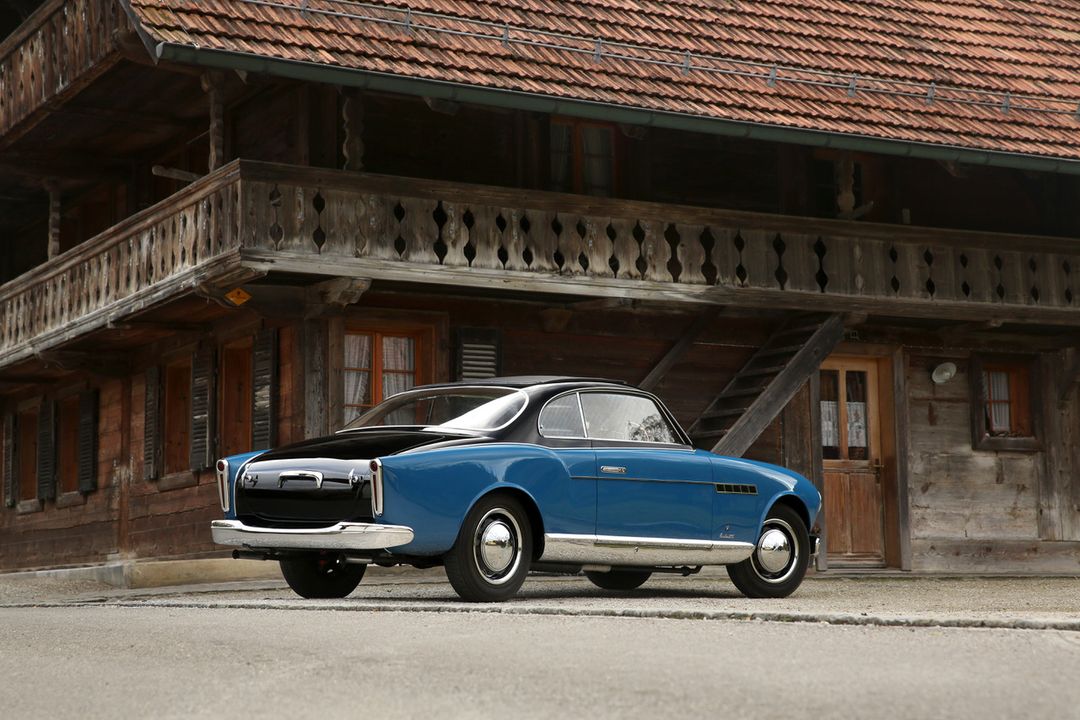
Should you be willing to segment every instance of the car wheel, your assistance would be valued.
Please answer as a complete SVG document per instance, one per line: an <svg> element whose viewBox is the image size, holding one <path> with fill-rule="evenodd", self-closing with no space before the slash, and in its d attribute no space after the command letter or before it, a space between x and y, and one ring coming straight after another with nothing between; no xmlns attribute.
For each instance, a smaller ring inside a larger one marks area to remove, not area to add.
<svg viewBox="0 0 1080 720"><path fill-rule="evenodd" d="M622 570L613 570L608 572L602 572L586 571L586 575L591 582L602 589L611 590L620 590L624 591L636 589L646 582L650 577L652 573L648 571Z"/></svg>
<svg viewBox="0 0 1080 720"><path fill-rule="evenodd" d="M526 514L519 501L504 495L491 495L480 500L467 515L454 546L444 558L444 567L450 583L461 598L470 602L489 602L505 600L515 594L525 580L531 561L532 545L531 528Z"/></svg>
<svg viewBox="0 0 1080 720"><path fill-rule="evenodd" d="M305 598L343 598L349 595L359 584L366 570L366 564L348 564L333 556L318 556L306 555L279 560L282 573L287 583L294 592Z"/></svg>
<svg viewBox="0 0 1080 720"><path fill-rule="evenodd" d="M728 575L737 588L748 598L779 598L789 596L801 583L807 570L809 559L809 536L804 522L796 511L784 505L776 505L770 511L763 525L761 533L751 556L740 563L727 566Z"/></svg>

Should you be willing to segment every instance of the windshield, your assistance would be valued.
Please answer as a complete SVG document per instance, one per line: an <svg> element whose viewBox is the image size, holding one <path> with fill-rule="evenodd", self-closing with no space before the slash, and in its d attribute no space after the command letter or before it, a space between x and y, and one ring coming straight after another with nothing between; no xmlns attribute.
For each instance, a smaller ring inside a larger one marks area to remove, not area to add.
<svg viewBox="0 0 1080 720"><path fill-rule="evenodd" d="M527 397L523 392L509 388L487 387L446 387L440 388L412 390L393 396L348 424L345 429L375 426L398 425L418 425L484 431L500 428L515 418L526 405Z"/></svg>

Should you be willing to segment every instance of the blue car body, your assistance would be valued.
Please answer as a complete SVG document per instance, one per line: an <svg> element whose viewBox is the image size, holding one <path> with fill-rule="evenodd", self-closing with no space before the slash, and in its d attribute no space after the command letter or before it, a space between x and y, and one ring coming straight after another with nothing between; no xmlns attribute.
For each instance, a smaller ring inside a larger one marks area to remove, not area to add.
<svg viewBox="0 0 1080 720"><path fill-rule="evenodd" d="M309 555L349 563L446 565L450 576L455 555L498 565L529 550L524 567L568 570L596 568L611 573L668 571L710 564L747 565L767 584L742 590L768 597L773 582L787 594L798 583L817 544L813 531L822 503L818 489L797 473L774 465L718 455L694 447L664 405L652 395L619 383L573 378L505 378L488 381L417 388L385 402L360 419L357 427L282 448L233 455L218 462L218 479L225 519L211 524L215 541L238 548L233 555L296 563ZM475 599L493 599L458 585L454 589Z"/></svg>

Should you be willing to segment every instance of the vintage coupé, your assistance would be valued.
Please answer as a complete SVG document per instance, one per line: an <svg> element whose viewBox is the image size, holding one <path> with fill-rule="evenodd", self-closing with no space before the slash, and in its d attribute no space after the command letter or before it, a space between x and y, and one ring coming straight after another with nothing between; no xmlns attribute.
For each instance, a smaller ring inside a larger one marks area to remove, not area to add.
<svg viewBox="0 0 1080 720"><path fill-rule="evenodd" d="M214 542L235 547L233 557L278 560L287 583L302 597L341 598L355 590L368 564L428 567L442 564L455 591L467 601L500 601L516 593L530 570L584 574L601 589L631 590L657 572L696 573L703 565L723 565L739 590L749 597L784 597L799 587L819 540L810 533L821 505L821 495L807 479L781 467L717 455L695 448L671 414L653 394L613 381L562 377L514 377L419 387L389 398L336 434L274 450L230 457L217 462L219 490L226 519L212 522Z"/></svg>

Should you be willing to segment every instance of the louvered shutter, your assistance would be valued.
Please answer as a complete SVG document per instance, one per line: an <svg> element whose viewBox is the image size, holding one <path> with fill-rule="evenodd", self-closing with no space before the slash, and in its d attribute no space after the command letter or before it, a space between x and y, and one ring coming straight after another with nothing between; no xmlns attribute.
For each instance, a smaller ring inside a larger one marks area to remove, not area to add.
<svg viewBox="0 0 1080 720"><path fill-rule="evenodd" d="M458 340L455 367L457 380L478 379L496 377L501 374L501 339L499 330L471 328L463 328L458 331Z"/></svg>
<svg viewBox="0 0 1080 720"><path fill-rule="evenodd" d="M160 472L162 456L162 437L161 386L160 369L157 365L146 370L144 414L144 463L143 476L144 480L154 480L158 478Z"/></svg>
<svg viewBox="0 0 1080 720"><path fill-rule="evenodd" d="M38 416L38 453L36 466L37 472L37 496L39 500L54 499L56 487L55 478L55 404L51 401L42 401Z"/></svg>
<svg viewBox="0 0 1080 720"><path fill-rule="evenodd" d="M213 347L203 347L195 355L192 366L191 403L190 469L200 470L213 466L215 461L214 455L215 409L215 355Z"/></svg>
<svg viewBox="0 0 1080 720"><path fill-rule="evenodd" d="M7 414L4 419L3 444L4 503L8 507L15 507L17 500L16 445L16 414Z"/></svg>
<svg viewBox="0 0 1080 720"><path fill-rule="evenodd" d="M259 450L272 447L276 440L277 374L277 331L273 328L267 328L258 333L255 338L252 354L253 371L252 376L252 450Z"/></svg>
<svg viewBox="0 0 1080 720"><path fill-rule="evenodd" d="M80 394L79 403L79 418L77 448L78 456L78 464L77 473L79 493L89 493L97 489L97 456L98 422L98 393L96 389L91 389Z"/></svg>

